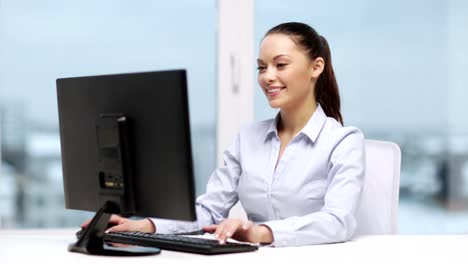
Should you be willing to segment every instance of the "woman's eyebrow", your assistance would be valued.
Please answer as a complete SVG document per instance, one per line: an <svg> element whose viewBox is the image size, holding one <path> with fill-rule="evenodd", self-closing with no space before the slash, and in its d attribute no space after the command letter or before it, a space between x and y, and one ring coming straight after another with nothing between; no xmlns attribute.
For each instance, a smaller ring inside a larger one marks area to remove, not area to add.
<svg viewBox="0 0 468 264"><path fill-rule="evenodd" d="M275 60L278 58L283 57L281 56L290 57L286 54L280 54L278 55L277 55L272 59Z"/></svg>
<svg viewBox="0 0 468 264"><path fill-rule="evenodd" d="M279 54L277 55L272 59L275 60L283 56L288 57L290 56L286 54ZM257 63L264 63L263 60L262 61L259 57L257 60Z"/></svg>

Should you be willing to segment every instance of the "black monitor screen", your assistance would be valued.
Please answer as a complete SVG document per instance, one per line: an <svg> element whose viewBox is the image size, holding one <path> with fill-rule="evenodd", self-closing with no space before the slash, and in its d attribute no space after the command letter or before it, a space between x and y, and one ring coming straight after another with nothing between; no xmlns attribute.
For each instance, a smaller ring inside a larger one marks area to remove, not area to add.
<svg viewBox="0 0 468 264"><path fill-rule="evenodd" d="M131 201L120 201L123 203L132 202L134 215L184 220L195 220L195 198L190 136L186 74L185 70L165 71L66 78L57 79L57 90L64 185L66 208L92 211L96 211L103 206L107 191L112 193L112 188L117 189L125 184L118 180L119 170L112 171L112 168L121 168L118 161L124 159L130 161L131 173L127 174L132 183L125 186L131 194ZM119 122L115 120L125 120L125 133L114 130ZM111 116L115 122L100 127L100 119ZM127 141L124 153L118 146L123 133Z"/></svg>

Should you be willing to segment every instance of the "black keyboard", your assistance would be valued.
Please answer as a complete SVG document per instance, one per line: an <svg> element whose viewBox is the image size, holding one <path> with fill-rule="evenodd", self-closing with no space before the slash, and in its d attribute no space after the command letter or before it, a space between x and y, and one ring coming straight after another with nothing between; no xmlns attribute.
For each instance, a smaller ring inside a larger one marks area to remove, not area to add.
<svg viewBox="0 0 468 264"><path fill-rule="evenodd" d="M219 244L218 240L214 240L194 237L190 237L178 235L166 234L152 234L141 232L111 232L104 235L104 241L110 243L118 243L135 245L147 247L156 247L161 249L178 251L209 255L218 254L233 253L254 251L258 249L258 247L253 245L227 242L224 244Z"/></svg>

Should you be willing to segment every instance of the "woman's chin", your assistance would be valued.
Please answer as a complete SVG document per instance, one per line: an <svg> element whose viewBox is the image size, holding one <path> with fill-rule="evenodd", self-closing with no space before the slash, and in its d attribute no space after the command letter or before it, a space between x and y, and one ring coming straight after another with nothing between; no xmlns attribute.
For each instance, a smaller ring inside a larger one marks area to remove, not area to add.
<svg viewBox="0 0 468 264"><path fill-rule="evenodd" d="M269 104L271 108L277 109L281 107L281 104L279 102L273 101L269 101Z"/></svg>

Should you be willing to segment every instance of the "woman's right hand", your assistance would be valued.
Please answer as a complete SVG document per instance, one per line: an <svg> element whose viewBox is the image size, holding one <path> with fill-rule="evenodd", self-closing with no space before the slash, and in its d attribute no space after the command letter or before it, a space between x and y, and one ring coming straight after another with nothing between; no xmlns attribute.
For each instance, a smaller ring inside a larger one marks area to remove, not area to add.
<svg viewBox="0 0 468 264"><path fill-rule="evenodd" d="M137 231L149 233L155 233L156 229L152 221L146 218L139 220L131 220L127 218L122 217L118 215L111 215L109 222L109 225L114 225L105 231L108 232L116 232L133 231ZM84 222L80 227L85 228L88 226L92 219L88 219L88 220Z"/></svg>

